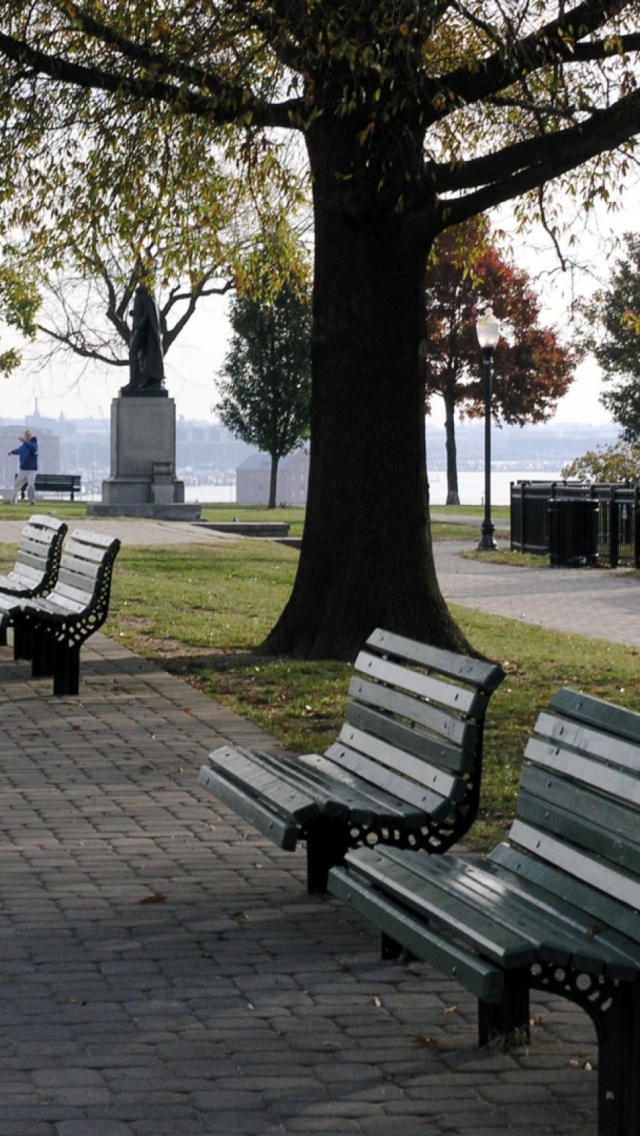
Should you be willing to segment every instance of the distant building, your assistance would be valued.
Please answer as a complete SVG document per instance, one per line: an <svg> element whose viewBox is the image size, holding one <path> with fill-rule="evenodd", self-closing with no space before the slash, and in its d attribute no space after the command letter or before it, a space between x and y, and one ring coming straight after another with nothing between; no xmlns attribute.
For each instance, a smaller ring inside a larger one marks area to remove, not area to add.
<svg viewBox="0 0 640 1136"><path fill-rule="evenodd" d="M247 458L236 470L236 504L268 504L271 469L271 459L269 455L258 453ZM305 506L307 499L309 464L309 455L305 450L301 449L281 459L278 468L276 499L278 504Z"/></svg>
<svg viewBox="0 0 640 1136"><path fill-rule="evenodd" d="M232 471L251 454L256 452L255 448L234 437L227 428L219 424L192 421L179 418L176 428L176 464L179 469L207 471L222 470Z"/></svg>

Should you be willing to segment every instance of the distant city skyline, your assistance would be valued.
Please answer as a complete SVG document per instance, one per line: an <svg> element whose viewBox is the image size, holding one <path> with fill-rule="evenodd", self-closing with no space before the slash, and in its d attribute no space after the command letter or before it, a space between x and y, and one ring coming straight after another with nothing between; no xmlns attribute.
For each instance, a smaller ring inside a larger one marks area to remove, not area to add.
<svg viewBox="0 0 640 1136"><path fill-rule="evenodd" d="M111 403L127 380L126 369L96 369L93 375L91 365L66 365L63 369L58 362L55 368L45 367L37 374L19 372L7 379L0 380L1 414L6 417L21 418L33 412L36 398L41 415L58 419L61 413L70 418L92 417L109 419ZM176 343L166 361L166 386L175 403L177 416L213 421L216 417L211 409L218 397L213 375L222 366L228 335L228 322L224 314L210 311L204 320L205 330L193 328L193 334ZM602 383L596 364L589 360L579 367L577 376L568 393L560 403L553 421L583 423L611 423L611 417L599 402ZM444 424L443 400L435 399L430 420L434 425Z"/></svg>

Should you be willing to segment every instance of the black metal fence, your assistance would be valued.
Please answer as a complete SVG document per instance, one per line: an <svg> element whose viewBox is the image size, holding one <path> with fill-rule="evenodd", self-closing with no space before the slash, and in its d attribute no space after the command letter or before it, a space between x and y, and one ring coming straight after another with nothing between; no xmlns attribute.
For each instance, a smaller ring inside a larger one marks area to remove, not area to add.
<svg viewBox="0 0 640 1136"><path fill-rule="evenodd" d="M549 556L552 564L594 564L604 567L625 567L640 568L640 486L626 483L593 485L574 481L542 482L519 481L511 484L511 549Z"/></svg>

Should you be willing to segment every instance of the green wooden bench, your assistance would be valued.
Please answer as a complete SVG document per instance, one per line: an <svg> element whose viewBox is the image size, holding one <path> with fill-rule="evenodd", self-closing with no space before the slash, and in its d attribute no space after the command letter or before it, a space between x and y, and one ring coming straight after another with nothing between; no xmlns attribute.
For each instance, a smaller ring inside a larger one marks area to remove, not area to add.
<svg viewBox="0 0 640 1136"><path fill-rule="evenodd" d="M64 544L56 584L46 597L18 601L8 616L14 627L14 655L18 658L31 658L32 676L53 676L53 695L78 694L80 647L107 619L114 561L120 548L120 540L97 533L79 529L73 531Z"/></svg>
<svg viewBox="0 0 640 1136"><path fill-rule="evenodd" d="M329 874L329 889L374 923L383 932L383 952L388 958L399 954L401 947L459 981L478 998L480 1044L497 1037L528 1036L530 989L549 991L579 1004L594 1021L598 1040L598 1136L639 1136L640 1125L640 714L563 688L540 715L526 749L517 813L509 838L485 858L411 856L393 848L357 849Z"/></svg>
<svg viewBox="0 0 640 1136"><path fill-rule="evenodd" d="M301 839L307 844L307 880L309 892L325 892L329 867L341 862L348 847L379 842L440 853L460 839L476 818L480 788L484 718L489 698L505 677L501 667L432 647L377 629L356 660L344 726L338 740L324 754L286 755L226 747L214 751L200 771L199 782L285 850L293 851Z"/></svg>
<svg viewBox="0 0 640 1136"><path fill-rule="evenodd" d="M6 575L0 575L0 645L6 645L6 625L1 621L3 612L11 612L17 598L31 598L45 594L51 590L57 580L63 541L68 525L56 518L48 516L33 515L22 530L15 565Z"/></svg>
<svg viewBox="0 0 640 1136"><path fill-rule="evenodd" d="M45 493L54 493L58 495L69 492L71 501L74 501L75 495L81 491L81 476L73 474L53 474L37 473L35 480L35 491Z"/></svg>

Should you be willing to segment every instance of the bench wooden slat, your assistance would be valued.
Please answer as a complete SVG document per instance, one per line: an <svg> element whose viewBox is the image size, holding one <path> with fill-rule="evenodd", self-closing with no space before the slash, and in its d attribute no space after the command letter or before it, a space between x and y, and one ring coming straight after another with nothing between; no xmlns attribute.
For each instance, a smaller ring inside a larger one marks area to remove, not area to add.
<svg viewBox="0 0 640 1136"><path fill-rule="evenodd" d="M624 903L607 894L595 891L589 884L569 876L560 870L525 853L522 849L503 843L493 850L489 858L490 863L512 873L519 887L524 880L525 886L532 885L545 890L551 904L560 900L562 905L575 904L590 916L592 926L597 927L601 925L613 927L632 941L637 941L638 927L638 915Z"/></svg>
<svg viewBox="0 0 640 1136"><path fill-rule="evenodd" d="M405 802L398 800L383 792L367 792L367 784L352 776L346 776L336 785L336 766L319 755L301 755L297 760L265 753L223 747L209 756L209 762L240 785L257 793L265 805L268 801L277 812L304 828L306 823L321 814L334 818L351 818L358 823L369 824L374 814L387 818L390 823L418 824L423 816L423 810L409 808ZM298 798L294 794L299 794L303 809L297 810L293 807ZM249 765L244 765L233 759L240 755Z"/></svg>
<svg viewBox="0 0 640 1136"><path fill-rule="evenodd" d="M78 591L87 594L92 595L101 578L102 571L100 566L92 566L92 570L84 571L83 566L79 564L72 568L67 565L61 565L60 571L57 583L57 590L62 592L65 588L70 592Z"/></svg>
<svg viewBox="0 0 640 1136"><path fill-rule="evenodd" d="M50 533L44 534L38 539L30 539L23 533L19 542L20 558L20 565L29 564L37 566L41 566L43 557L47 555L51 542Z"/></svg>
<svg viewBox="0 0 640 1136"><path fill-rule="evenodd" d="M510 836L514 843L559 867L577 879L588 879L592 886L603 893L612 895L636 909L640 907L640 881L625 875L575 847L570 846L516 819L512 827Z"/></svg>
<svg viewBox="0 0 640 1136"><path fill-rule="evenodd" d="M448 742L446 738L426 734L408 722L403 721L354 700L348 704L346 711L346 722L422 760L444 766L456 773L472 769L475 752L475 745L472 735L466 740L467 744L463 746ZM400 706L396 703L395 708L397 714L400 710ZM383 699L391 704L392 700Z"/></svg>
<svg viewBox="0 0 640 1136"><path fill-rule="evenodd" d="M572 690L568 688L561 688L551 699L550 708L564 718L573 718L583 724L588 724L608 734L613 738L625 738L635 744L640 744L640 725L637 713L602 699L597 699Z"/></svg>
<svg viewBox="0 0 640 1136"><path fill-rule="evenodd" d="M276 776L265 763L255 760L251 754L245 751L224 746L209 755L210 764L218 774L223 771L236 785L251 789L261 801L270 803L274 808L282 811L283 815L299 824L303 824L320 813L319 805L282 776Z"/></svg>
<svg viewBox="0 0 640 1136"><path fill-rule="evenodd" d="M73 596L77 594L85 596L93 596L99 587L102 577L101 568L96 568L95 572L86 573L81 570L75 571L70 571L64 567L61 568L55 590L57 594Z"/></svg>
<svg viewBox="0 0 640 1136"><path fill-rule="evenodd" d="M625 739L617 738L597 730L583 727L578 723L555 718L543 713L536 722L535 739L542 744L548 742L550 748L555 747L562 751L575 752L591 760L600 762L602 775L602 767L617 767L636 775L640 768L640 759L637 745Z"/></svg>
<svg viewBox="0 0 640 1136"><path fill-rule="evenodd" d="M42 559L33 566L31 562L21 561L19 568L14 568L7 574L0 577L0 581L6 581L9 588L14 584L21 587L23 583L30 585L40 580L42 576Z"/></svg>
<svg viewBox="0 0 640 1136"><path fill-rule="evenodd" d="M454 747L463 747L465 753L469 750L473 751L479 732L477 723L447 710L440 704L426 702L393 687L387 687L379 683L373 683L358 675L354 675L349 686L349 694L357 704L403 717L408 721L424 728L428 733L448 742Z"/></svg>
<svg viewBox="0 0 640 1136"><path fill-rule="evenodd" d="M636 778L612 766L603 767L602 762L549 745L534 738L528 742L525 752L525 756L535 761L537 765L555 773L563 774L585 785L600 787L612 796L622 800L628 800L640 805L640 784Z"/></svg>
<svg viewBox="0 0 640 1136"><path fill-rule="evenodd" d="M368 757L339 741L330 747L325 756L348 774L355 774L364 783L368 781L377 790L381 790L422 810L432 812L436 816L444 815L452 809L452 799L443 795L427 786L417 786L389 769L375 766ZM461 789L456 789L456 796L461 799Z"/></svg>
<svg viewBox="0 0 640 1136"><path fill-rule="evenodd" d="M475 691L456 686L429 673L412 671L384 658L379 658L362 650L356 658L355 669L380 682L393 685L418 696L436 701L469 716L474 717L477 704L482 709L485 699Z"/></svg>
<svg viewBox="0 0 640 1136"><path fill-rule="evenodd" d="M408 912L389 902L380 894L373 895L371 888L337 866L331 873L332 893L343 900L366 918L371 919L373 914L383 933L402 944L417 957L429 962L451 978L463 983L475 996L489 1003L499 1002L503 996L504 980L502 972L483 960L472 957L452 943L445 943Z"/></svg>
<svg viewBox="0 0 640 1136"><path fill-rule="evenodd" d="M585 792L571 802L571 807L565 807L559 802L542 800L526 791L521 790L518 813L519 819L536 828L543 828L550 833L578 846L589 847L592 854L599 856L632 872L640 872L640 847L637 842L640 837L640 831L636 832L634 841L626 839L616 830L598 822L597 799ZM586 816L579 811L582 804L587 812ZM560 779L556 778L553 784L559 788Z"/></svg>
<svg viewBox="0 0 640 1136"><path fill-rule="evenodd" d="M640 950L630 953L628 947L604 937L593 938L594 921L591 915L568 903L550 903L548 895L523 888L478 862L443 857L412 865L417 887L431 887L436 880L436 885L469 905L470 911L487 917L516 934L520 934L536 947L537 956L560 965L570 964L590 974L601 974L607 969L614 977L629 976L631 960L636 968L640 960ZM394 849L385 852L385 859L406 865L406 857L394 856Z"/></svg>
<svg viewBox="0 0 640 1136"><path fill-rule="evenodd" d="M25 551L21 546L19 551L17 560L14 566L8 574L10 576L18 575L22 577L28 577L32 579L38 579L46 568L49 552L48 548L43 546L39 552Z"/></svg>
<svg viewBox="0 0 640 1136"><path fill-rule="evenodd" d="M445 886L439 888L438 871L428 880L429 887L417 888L413 862L422 858L404 850L387 849L373 849L362 847L347 853L345 864L367 879L374 888L381 885L386 896L394 899L429 923L433 920L446 924L459 941L469 944L491 963L499 963L502 967L517 968L530 965L535 959L535 952L530 943L520 934L516 934L492 920L488 915L471 909ZM432 858L437 865L441 858ZM401 858L395 858L396 851Z"/></svg>
<svg viewBox="0 0 640 1136"><path fill-rule="evenodd" d="M640 944L623 933L622 927L630 910L624 905L612 900L607 908L610 918L601 921L590 908L594 897L588 886L584 889L576 889L575 881L570 881L561 873L556 873L558 883L557 890L550 887L549 871L539 872L540 864L532 858L527 858L518 850L517 871L513 871L514 863L508 855L514 851L508 844L500 845L482 865L482 872L493 877L513 894L529 898L550 915L556 915L560 909L564 919L580 929L581 933L593 939L594 949L598 949L604 943L612 952L609 970L615 971L615 976L630 981L640 970ZM610 924L614 904L617 909L612 918L620 917L620 930L613 930ZM507 853L503 860L502 851Z"/></svg>
<svg viewBox="0 0 640 1136"><path fill-rule="evenodd" d="M522 795L518 805L525 805L527 797L535 798L544 803L548 801L573 813L578 813L583 821L594 825L597 830L602 830L609 836L615 833L616 847L628 846L632 852L640 842L639 812L630 809L621 801L599 793L595 787L578 784L557 774L551 774L544 768L539 768L532 764L525 764L521 774L521 787ZM590 831L585 844L590 845L593 838Z"/></svg>
<svg viewBox="0 0 640 1136"><path fill-rule="evenodd" d="M343 760L338 764L331 760L332 746L325 755L301 755L300 760L305 767L315 769L325 774L325 784L335 800L344 802L349 808L349 817L355 823L370 825L374 817L378 816L380 823L391 824L401 821L411 829L424 823L425 808L435 811L440 807L450 810L451 805L443 798L415 786L415 791L399 778L395 780L387 778L384 785L378 785L370 775L370 764L359 761L360 755L353 754L352 769L348 768ZM365 777L358 774L359 766L365 771ZM393 793L396 786L400 792ZM324 811L331 812L326 806Z"/></svg>
<svg viewBox="0 0 640 1136"><path fill-rule="evenodd" d="M199 772L198 779L201 784L212 792L221 801L228 806L271 839L286 852L295 850L298 838L298 827L294 822L288 821L274 814L273 810L266 808L254 797L226 779L217 775L215 770L203 766Z"/></svg>
<svg viewBox="0 0 640 1136"><path fill-rule="evenodd" d="M75 601L69 598L59 597L54 601L47 598L37 599L30 601L29 615L43 617L53 620L62 620L72 616L81 616L86 609L86 604L81 601Z"/></svg>
<svg viewBox="0 0 640 1136"><path fill-rule="evenodd" d="M462 799L465 791L464 781L459 777L437 767L379 739L346 723L342 728L339 736L338 745L345 747L344 760L348 767L349 753L355 751L375 763L369 766L371 778L382 787L386 787L387 776L394 782L407 779L417 785L425 787L438 794L456 800ZM340 750L336 748L335 753L340 755L341 762L343 756ZM393 792L402 795L394 787Z"/></svg>
<svg viewBox="0 0 640 1136"><path fill-rule="evenodd" d="M81 544L82 555L91 555L91 547L102 548L103 551L108 552L113 550L114 538L105 533L100 533L85 529L76 529L71 532L68 543L68 547L73 547L76 541Z"/></svg>
<svg viewBox="0 0 640 1136"><path fill-rule="evenodd" d="M312 799L317 807L313 815L313 819L320 813L335 819L347 819L352 813L352 808L358 809L359 798L355 785L355 778L345 784L343 793L337 792L333 779L323 768L323 759L316 755L303 755L298 758L280 754L276 755L259 751L248 751L240 749L249 758L269 770L272 776L295 788L307 798ZM364 801L368 816L371 810L371 801ZM305 824L300 822L300 835L305 835ZM309 759L309 764L305 764L305 757ZM313 764L316 756L319 764ZM293 817L289 813L289 819L293 821Z"/></svg>
<svg viewBox="0 0 640 1136"><path fill-rule="evenodd" d="M375 648L386 654L400 657L406 661L416 663L430 670L436 670L456 680L462 680L487 692L494 692L500 685L504 678L504 672L494 664L440 648L436 648L382 629L376 629L367 641L367 646Z"/></svg>

